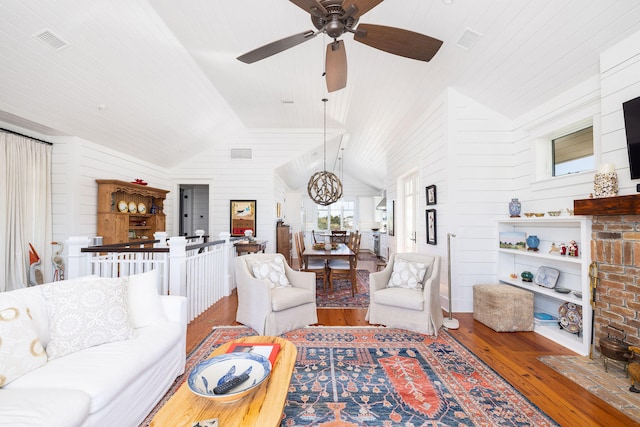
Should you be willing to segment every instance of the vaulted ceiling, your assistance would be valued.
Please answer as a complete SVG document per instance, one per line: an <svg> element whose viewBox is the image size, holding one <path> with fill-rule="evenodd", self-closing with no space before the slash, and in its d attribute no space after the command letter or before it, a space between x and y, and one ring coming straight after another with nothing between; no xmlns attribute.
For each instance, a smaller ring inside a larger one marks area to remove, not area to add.
<svg viewBox="0 0 640 427"><path fill-rule="evenodd" d="M196 155L207 147L248 131L269 130L287 133L316 131L319 146L310 148L308 156L282 166L287 184L297 189L310 174L311 157L322 145L323 111L322 98L327 97L327 126L346 135L332 139L329 159L334 158L341 141L345 147L344 171L377 189L383 186L385 156L401 134L448 85L509 117L516 117L576 84L599 73L599 53L640 29L640 3L636 0L385 0L361 17L359 22L397 27L432 36L445 42L430 63L388 54L353 40L353 34L343 34L348 63L347 88L328 94L323 76L325 46L332 40L325 34L261 61L248 65L235 59L240 55L270 42L314 28L308 14L289 0L236 0L227 2L208 0L3 0L0 4L0 120L47 135L73 135L119 150L169 168ZM459 47L460 40L476 32L479 36L471 47ZM68 45L57 51L48 45L59 38Z"/></svg>

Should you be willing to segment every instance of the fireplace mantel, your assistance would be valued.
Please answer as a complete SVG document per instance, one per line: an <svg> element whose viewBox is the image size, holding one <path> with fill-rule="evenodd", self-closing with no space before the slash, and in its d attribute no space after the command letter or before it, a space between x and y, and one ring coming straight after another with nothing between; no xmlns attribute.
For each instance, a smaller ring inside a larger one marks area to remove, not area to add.
<svg viewBox="0 0 640 427"><path fill-rule="evenodd" d="M635 195L617 196L614 197L597 198L574 200L574 215L636 215L640 214L640 194Z"/></svg>

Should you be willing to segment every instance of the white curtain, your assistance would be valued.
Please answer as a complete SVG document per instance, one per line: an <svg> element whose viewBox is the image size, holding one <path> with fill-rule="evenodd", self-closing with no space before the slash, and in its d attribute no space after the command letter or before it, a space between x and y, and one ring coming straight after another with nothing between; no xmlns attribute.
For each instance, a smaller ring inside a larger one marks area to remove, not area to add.
<svg viewBox="0 0 640 427"><path fill-rule="evenodd" d="M45 282L50 281L52 269L50 259L52 250L51 213L51 160L52 146L27 137L0 131L0 204L5 208L0 208L0 227L3 237L0 241L0 292L22 288L28 286L30 261L29 252L29 244L31 243L41 260L40 267Z"/></svg>

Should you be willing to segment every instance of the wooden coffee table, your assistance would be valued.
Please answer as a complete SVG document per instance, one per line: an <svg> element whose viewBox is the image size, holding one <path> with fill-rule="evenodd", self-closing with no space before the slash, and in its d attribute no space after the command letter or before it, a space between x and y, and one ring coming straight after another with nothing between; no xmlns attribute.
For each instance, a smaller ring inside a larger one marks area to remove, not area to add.
<svg viewBox="0 0 640 427"><path fill-rule="evenodd" d="M279 337L269 336L252 336L240 338L224 344L215 350L210 357L226 353L227 349L234 343L246 342L257 343L277 343L281 346L269 378L248 395L238 401L229 403L219 403L192 393L189 389L186 380L176 392L158 412L151 421L150 426L167 427L191 426L197 421L202 421L217 417L221 427L241 426L246 427L254 426L258 427L279 426L281 421L284 406L297 354L297 349L292 343Z"/></svg>

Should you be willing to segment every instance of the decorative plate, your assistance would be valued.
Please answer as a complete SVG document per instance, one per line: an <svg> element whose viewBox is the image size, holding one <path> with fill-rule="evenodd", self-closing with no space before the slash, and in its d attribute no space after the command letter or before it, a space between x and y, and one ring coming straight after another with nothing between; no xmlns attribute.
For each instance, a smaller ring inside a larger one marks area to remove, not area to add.
<svg viewBox="0 0 640 427"><path fill-rule="evenodd" d="M137 211L137 207L136 203L132 201L133 202L129 202L128 207L129 212L132 213L136 213Z"/></svg>
<svg viewBox="0 0 640 427"><path fill-rule="evenodd" d="M208 398L217 402L227 403L236 401L247 395L263 382L271 374L271 364L269 359L257 353L234 353L225 354L207 359L196 365L189 375L187 382L190 391L197 395ZM213 389L231 379L246 373L250 375L248 379L225 394L214 394Z"/></svg>
<svg viewBox="0 0 640 427"><path fill-rule="evenodd" d="M540 266L537 271L534 281L537 284L546 288L554 288L557 282L560 273L559 270L552 268Z"/></svg>
<svg viewBox="0 0 640 427"><path fill-rule="evenodd" d="M582 307L573 303L566 302L560 306L558 311L559 315L560 323L561 327L568 331L568 332L577 334L581 331L583 327L582 312Z"/></svg>
<svg viewBox="0 0 640 427"><path fill-rule="evenodd" d="M138 213L145 214L146 212L146 205L142 202L137 205L137 209Z"/></svg>
<svg viewBox="0 0 640 427"><path fill-rule="evenodd" d="M126 201L122 200L121 199L118 203L118 208L119 212L127 212L128 210L128 205Z"/></svg>

